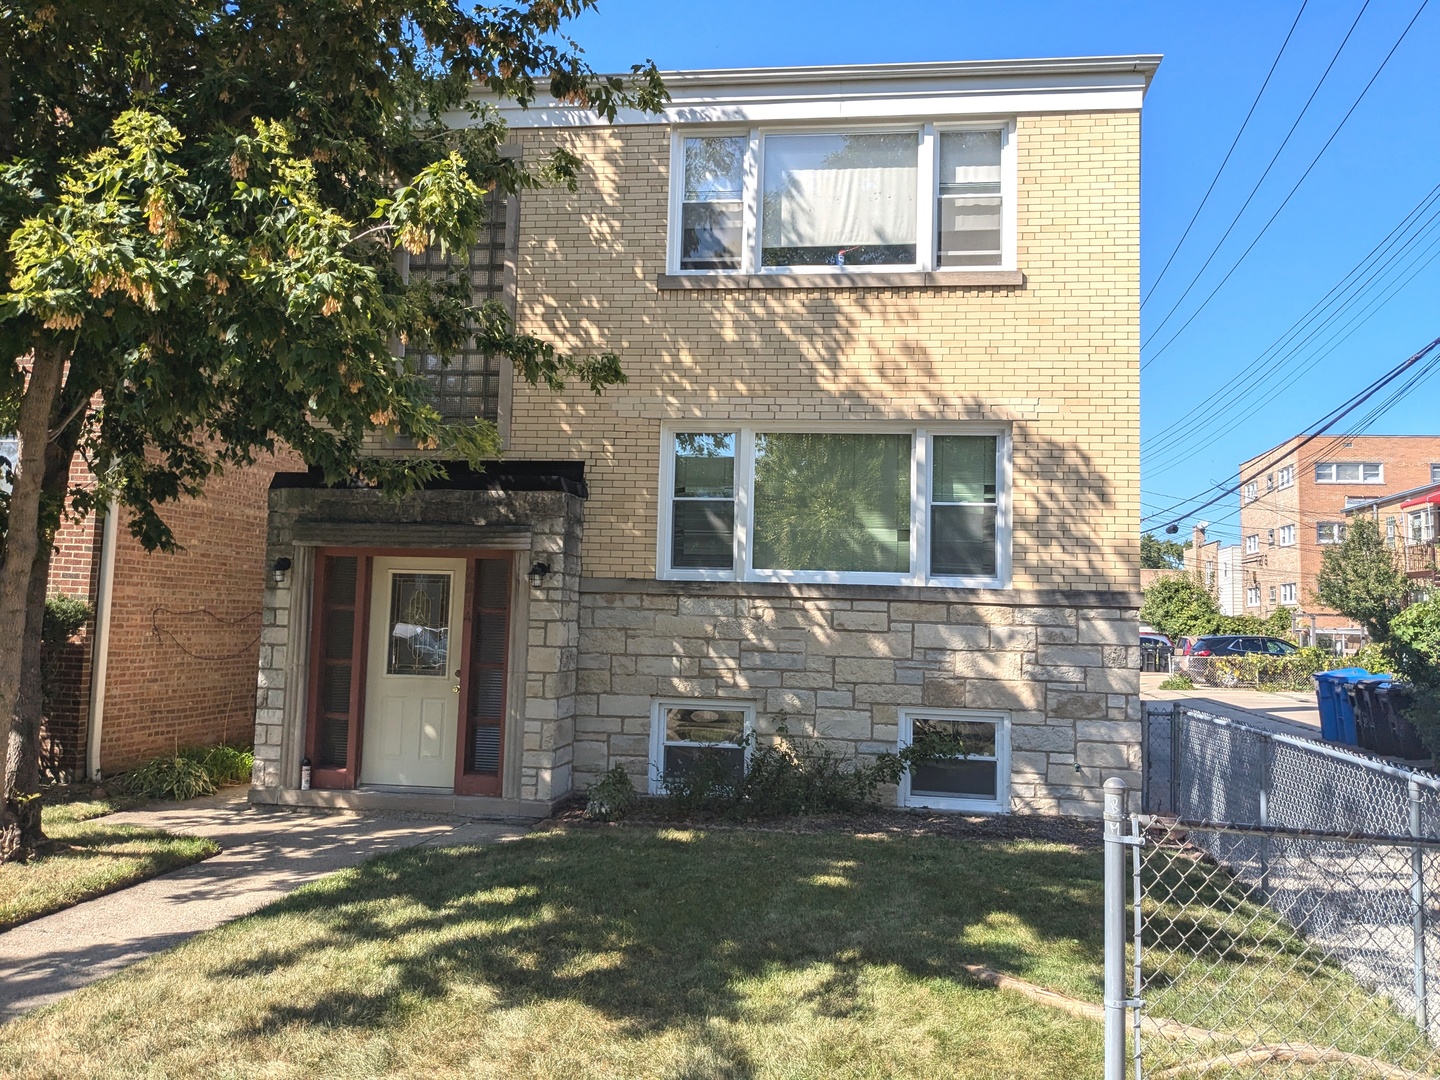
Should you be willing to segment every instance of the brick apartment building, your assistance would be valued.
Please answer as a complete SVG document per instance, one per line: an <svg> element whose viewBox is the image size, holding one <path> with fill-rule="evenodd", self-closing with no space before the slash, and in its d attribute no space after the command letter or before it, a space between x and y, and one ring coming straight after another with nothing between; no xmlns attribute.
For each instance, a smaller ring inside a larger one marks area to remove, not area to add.
<svg viewBox="0 0 1440 1080"><path fill-rule="evenodd" d="M1417 593L1433 592L1440 575L1440 565L1437 561L1437 535L1440 531L1440 463L1432 468L1433 483L1356 504L1347 510L1347 518L1351 520L1360 515L1371 517L1377 524L1384 541L1393 551L1397 567L1405 573Z"/></svg>
<svg viewBox="0 0 1440 1080"><path fill-rule="evenodd" d="M1347 509L1389 495L1440 481L1440 436L1386 436L1320 437L1303 446L1299 435L1241 464L1240 506L1241 565L1244 612L1265 617L1282 605L1295 609L1301 630L1359 633L1352 623L1315 603L1313 593L1325 548L1343 540Z"/></svg>
<svg viewBox="0 0 1440 1080"><path fill-rule="evenodd" d="M105 775L178 748L226 742L248 744L252 734L255 700L254 671L259 655L267 490L277 467L295 468L293 460L270 460L211 479L203 499L177 501L161 511L181 549L173 553L147 553L129 533L122 512L65 521L57 538L49 579L49 593L86 599L97 615L74 639L47 655L47 703L43 740L46 771L66 778ZM72 486L94 482L79 458L72 468Z"/></svg>
<svg viewBox="0 0 1440 1080"><path fill-rule="evenodd" d="M534 190L496 206L491 229L465 265L476 298L507 301L520 327L571 351L620 353L630 383L601 395L533 389L472 353L447 372L440 407L495 418L508 445L504 461L478 474L464 469L396 504L369 490L326 488L309 475L277 475L272 493L261 649L253 801L537 814L618 764L643 788L706 754L739 768L745 733L809 735L858 758L897 748L928 727L975 737L976 755L920 770L893 795L900 804L976 810L1098 813L1105 776L1139 777L1138 402L1139 119L1156 57L1099 58L669 73L665 115L623 114L615 125L553 100L505 111L515 153L536 157L563 145L583 164L578 191ZM314 789L300 790L302 759L310 759Z"/></svg>

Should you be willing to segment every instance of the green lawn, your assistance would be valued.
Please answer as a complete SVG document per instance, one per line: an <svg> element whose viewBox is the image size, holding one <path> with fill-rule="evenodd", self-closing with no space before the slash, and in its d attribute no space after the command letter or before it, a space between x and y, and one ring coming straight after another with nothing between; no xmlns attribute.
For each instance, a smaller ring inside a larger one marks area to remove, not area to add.
<svg viewBox="0 0 1440 1080"><path fill-rule="evenodd" d="M555 830L485 848L422 848L385 856L314 884L261 911L0 1029L0 1075L23 1077L249 1077L716 1078L1092 1077L1101 1072L1100 1024L973 983L959 965L981 963L1093 1003L1100 1000L1101 855L1049 842L887 834L792 833L629 826ZM1338 971L1326 971L1308 1001L1318 1014L1353 1006L1397 1038L1405 1024ZM1283 965L1243 969L1252 993L1293 978ZM1204 964L1174 976L1228 986L1236 972ZM1272 962L1285 959L1287 927L1267 929ZM1273 916L1249 909L1240 913L1252 930ZM1294 1032L1305 1035L1314 1020L1300 1015Z"/></svg>
<svg viewBox="0 0 1440 1080"><path fill-rule="evenodd" d="M112 824L105 818L115 807L104 799L47 805L43 810L44 830L51 841L40 854L25 864L0 864L0 931L213 855L220 849L213 841L132 826Z"/></svg>

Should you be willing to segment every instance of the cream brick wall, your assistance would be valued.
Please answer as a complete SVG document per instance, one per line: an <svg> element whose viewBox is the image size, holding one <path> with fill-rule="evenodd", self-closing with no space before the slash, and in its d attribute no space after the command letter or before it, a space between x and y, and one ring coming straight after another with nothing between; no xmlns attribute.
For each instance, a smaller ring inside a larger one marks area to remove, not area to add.
<svg viewBox="0 0 1440 1080"><path fill-rule="evenodd" d="M664 272L670 135L663 125L516 131L512 136L532 161L557 142L580 156L579 190L526 192L521 201L517 276L519 326L568 350L618 352L631 382L600 397L579 389L558 395L516 384L510 457L585 459L590 488L584 573L587 577L654 578L661 421L680 417L779 419L1004 419L1014 430L1014 585L1019 589L1132 590L1138 587L1138 276L1139 116L1135 113L1022 116L1018 121L1018 266L1028 279L1023 287L855 288L748 291L658 291L655 277Z"/></svg>

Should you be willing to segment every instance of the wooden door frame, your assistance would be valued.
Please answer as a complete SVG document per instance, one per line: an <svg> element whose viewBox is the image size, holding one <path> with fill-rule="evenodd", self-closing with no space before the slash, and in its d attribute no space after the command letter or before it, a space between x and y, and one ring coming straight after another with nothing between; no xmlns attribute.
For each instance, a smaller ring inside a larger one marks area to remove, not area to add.
<svg viewBox="0 0 1440 1080"><path fill-rule="evenodd" d="M314 549L307 703L304 740L305 755L315 762L317 755L321 654L323 634L325 559L336 557L357 557L356 626L354 634L347 759L344 769L317 769L312 765L312 786L339 789L358 788L363 749L365 696L369 672L369 628L374 580L374 560L381 557L461 559L467 564L459 661L455 778L455 794L499 795L503 793L509 705L514 625L513 579L516 564L514 548L417 548L325 546ZM502 559L509 563L509 588L507 592L506 665L502 686L500 766L495 781L465 772L474 620L474 595L480 561Z"/></svg>

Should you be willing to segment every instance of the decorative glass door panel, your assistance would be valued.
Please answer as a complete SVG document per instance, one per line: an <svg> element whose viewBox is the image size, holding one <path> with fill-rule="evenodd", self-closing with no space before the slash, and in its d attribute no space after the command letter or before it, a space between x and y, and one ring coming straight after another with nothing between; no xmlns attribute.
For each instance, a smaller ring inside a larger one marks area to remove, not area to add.
<svg viewBox="0 0 1440 1080"><path fill-rule="evenodd" d="M459 757L462 767L456 778L456 791L467 794L500 795L502 791L503 749L507 704L507 685L510 632L510 604L513 581L513 559L508 555L476 558L471 565L470 623L466 699L466 722Z"/></svg>

